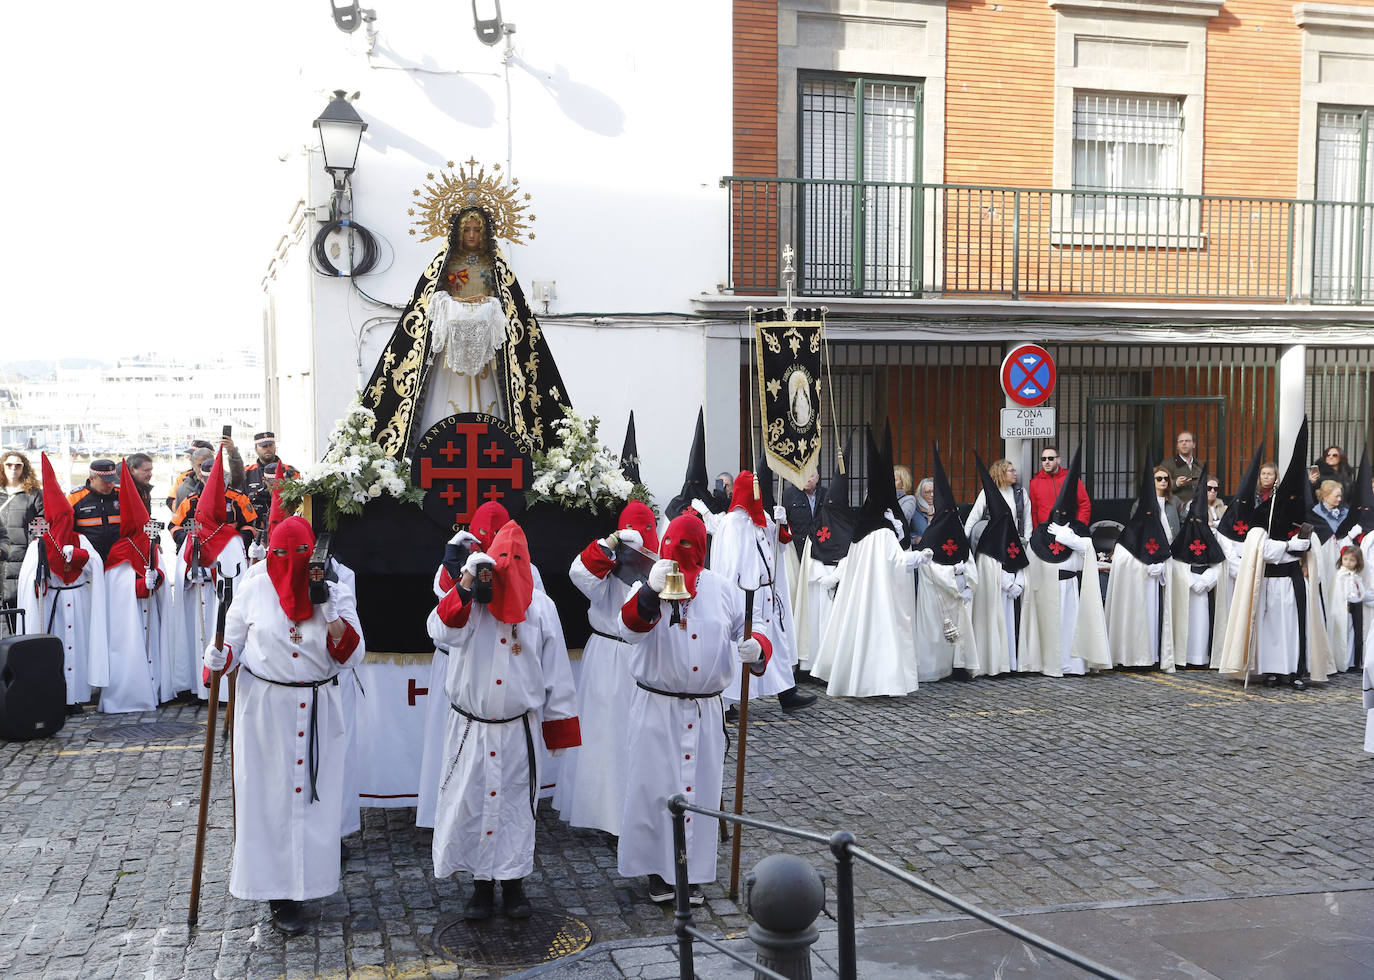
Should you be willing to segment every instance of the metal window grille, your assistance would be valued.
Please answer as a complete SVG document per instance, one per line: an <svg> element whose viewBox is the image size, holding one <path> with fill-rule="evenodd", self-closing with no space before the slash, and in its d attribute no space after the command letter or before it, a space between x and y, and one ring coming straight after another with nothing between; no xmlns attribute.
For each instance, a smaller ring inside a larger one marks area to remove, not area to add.
<svg viewBox="0 0 1374 980"><path fill-rule="evenodd" d="M1158 194L1178 194L1182 192L1182 99L1177 97L1133 95L1109 93L1076 93L1074 104L1073 161L1073 189L1115 193L1074 196L1074 217L1123 214L1133 217L1156 217L1157 199L1131 196L1131 192Z"/></svg>
<svg viewBox="0 0 1374 980"><path fill-rule="evenodd" d="M807 295L912 296L919 287L916 265L919 249L921 195L915 184L920 175L921 84L864 79L803 76L800 81L799 175L804 181L800 200L801 288ZM860 186L851 182L858 180L909 186Z"/></svg>
<svg viewBox="0 0 1374 980"><path fill-rule="evenodd" d="M1313 301L1332 303L1358 303L1374 289L1374 141L1370 140L1370 108L1321 108L1318 117L1316 192L1317 203L1314 224L1313 273Z"/></svg>
<svg viewBox="0 0 1374 980"><path fill-rule="evenodd" d="M1306 411L1310 425L1309 454L1313 459L1318 458L1325 447L1333 445L1341 447L1352 467L1358 465L1361 450L1372 442L1371 421L1374 417L1374 351L1369 348L1335 347L1308 347L1306 351Z"/></svg>

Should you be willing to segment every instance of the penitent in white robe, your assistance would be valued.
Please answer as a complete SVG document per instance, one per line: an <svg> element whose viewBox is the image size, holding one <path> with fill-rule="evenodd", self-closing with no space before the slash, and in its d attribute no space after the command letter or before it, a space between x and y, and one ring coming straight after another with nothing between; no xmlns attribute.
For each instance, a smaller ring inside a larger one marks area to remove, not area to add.
<svg viewBox="0 0 1374 980"><path fill-rule="evenodd" d="M1018 646L1021 672L1039 672L1049 676L1081 675L1091 671L1106 670L1112 666L1098 577L1095 566L1082 574L1081 583L1075 578L1060 579L1059 572L1083 572L1084 554L1092 554L1091 539L1076 534L1070 548L1073 553L1062 563L1045 562L1032 552L1026 572L1027 587L1022 600L1021 631Z"/></svg>
<svg viewBox="0 0 1374 980"><path fill-rule="evenodd" d="M1361 658L1356 655L1357 649L1363 657L1374 634L1374 592L1367 590L1360 574L1341 567L1334 575L1331 599L1328 609L1328 627L1329 643L1336 673L1348 670ZM1349 607L1357 602L1362 606L1362 631L1357 637Z"/></svg>
<svg viewBox="0 0 1374 980"><path fill-rule="evenodd" d="M972 601L960 598L960 585L976 590L978 581L976 566L968 563L964 574L956 573L955 567L931 562L920 567L916 603L916 626L914 637L919 683L930 683L948 677L955 668L966 669L976 673L979 665L977 642L972 620ZM952 643L945 636L946 622L952 624L959 633Z"/></svg>
<svg viewBox="0 0 1374 980"><path fill-rule="evenodd" d="M52 634L63 642L67 705L90 702L93 687L103 687L108 681L106 674L108 632L104 569L99 555L84 535L78 535L78 546L90 555L78 578L68 586L49 572L46 588L41 582L36 595L35 582L38 576L38 551L41 541L30 542L21 566L18 584L18 602L25 611L23 628L27 634Z"/></svg>
<svg viewBox="0 0 1374 980"><path fill-rule="evenodd" d="M484 604L468 603L466 621L458 627L447 626L433 610L427 623L432 639L450 650L444 695L449 705L433 842L434 874L439 879L464 870L481 880L521 879L533 870L535 823L539 778L535 741L542 737L552 750L577 742L566 737L577 730L576 691L561 626L554 604L543 592L534 591L523 622L511 625L498 621Z"/></svg>
<svg viewBox="0 0 1374 980"><path fill-rule="evenodd" d="M972 603L971 614L979 663L974 675L996 676L1017 670L1017 600L1010 597L1005 590L1007 576L997 558L991 555L979 554L976 559L979 586L975 591ZM1024 590L1026 576L1019 570L1012 580Z"/></svg>
<svg viewBox="0 0 1374 980"><path fill-rule="evenodd" d="M449 654L447 646L436 643L426 695L425 711L419 782L416 813L416 826L434 828L439 785L444 762L444 740L451 708L445 694L449 665ZM441 565L435 572L433 588L436 599L442 599L446 592L441 583L447 581ZM531 564L534 587L537 591L544 591L542 578L538 568Z"/></svg>
<svg viewBox="0 0 1374 980"><path fill-rule="evenodd" d="M749 699L778 694L794 686L793 671L797 658L795 643L796 632L788 600L789 591L781 549L789 546L778 541L778 526L768 519L766 528L757 527L741 507L716 518L711 545L711 569L731 583L762 584L755 592L752 621L753 632L769 637L773 653L763 677L751 677ZM728 702L739 702L742 676L739 661L732 661L733 676L724 696Z"/></svg>
<svg viewBox="0 0 1374 980"><path fill-rule="evenodd" d="M679 792L696 805L715 807L721 803L726 741L721 693L732 678L737 640L743 636L744 620L741 594L734 582L706 569L698 575L695 598L682 604L684 629L672 624L666 602L662 606L662 616L650 626L632 615L630 625L622 615L619 634L631 645L630 669L637 682L656 691L636 687L626 737L633 750L630 758L627 795L618 848L618 871L623 877L655 874L671 882L675 873L671 817L665 801ZM689 882L699 884L715 881L719 825L717 820L690 813L685 824ZM654 691L696 695L701 697L676 697Z"/></svg>
<svg viewBox="0 0 1374 980"><path fill-rule="evenodd" d="M841 577L833 609L812 666L812 675L829 681L827 692L833 697L902 696L918 689L918 669L914 638L916 615L912 575L895 535L878 529L854 543L839 567Z"/></svg>
<svg viewBox="0 0 1374 980"><path fill-rule="evenodd" d="M632 648L620 637L619 618L629 587L612 574L613 559L593 554L589 568L585 551L574 559L568 574L572 582L589 600L588 620L593 630L582 653L577 702L582 743L564 754L552 805L571 826L595 828L619 836L627 792L631 746L624 729L637 690L629 663Z"/></svg>
<svg viewBox="0 0 1374 980"><path fill-rule="evenodd" d="M1164 569L1160 578L1150 576L1149 568L1124 547L1116 544L1103 608L1113 665L1129 667L1159 666L1164 672L1173 672L1182 662L1182 642L1186 639L1188 582L1188 568L1169 558L1155 567Z"/></svg>
<svg viewBox="0 0 1374 980"><path fill-rule="evenodd" d="M257 900L318 898L337 892L340 880L340 844L348 779L345 772L351 718L346 713L339 671L360 662L364 652L359 623L346 585L338 613L356 635L356 646L331 654L327 644L327 629L322 607L312 607L312 618L295 625L284 613L270 577L259 573L240 583L226 618L225 643L232 656L228 669L238 671L233 744L236 829L229 893L239 898ZM312 710L316 720L317 800L312 801L310 769ZM270 682L326 682L315 688L287 686ZM293 640L292 626L297 629L301 640Z"/></svg>
<svg viewBox="0 0 1374 980"><path fill-rule="evenodd" d="M208 698L208 690L202 682L201 664L204 648L214 640L219 604L216 580L225 577L233 578L237 587L239 578L249 569L249 563L241 536L235 536L222 550L214 565L214 577L205 569L201 569L199 581L189 581L191 570L184 556L184 548L179 550L176 563L174 608L172 612L171 645L173 662L172 681L177 691L194 690L202 701ZM220 703L227 702L227 685L221 685Z"/></svg>
<svg viewBox="0 0 1374 980"><path fill-rule="evenodd" d="M812 555L811 542L809 537L805 544L798 575L792 621L796 624L796 645L799 668L810 670L835 603L835 590L828 584L838 567L823 563Z"/></svg>
<svg viewBox="0 0 1374 980"><path fill-rule="evenodd" d="M173 663L171 649L172 604L170 583L166 578L148 599L136 596L136 584L144 575L145 570L123 563L106 572L106 595L108 606L108 627L107 662L103 671L108 682L102 691L99 708L104 714L153 710L158 704L173 699L176 691L171 679Z"/></svg>

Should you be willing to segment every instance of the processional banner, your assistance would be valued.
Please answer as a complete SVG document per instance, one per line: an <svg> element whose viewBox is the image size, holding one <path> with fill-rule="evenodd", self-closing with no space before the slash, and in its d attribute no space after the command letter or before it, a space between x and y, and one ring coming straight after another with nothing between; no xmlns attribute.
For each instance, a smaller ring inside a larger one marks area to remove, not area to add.
<svg viewBox="0 0 1374 980"><path fill-rule="evenodd" d="M823 342L823 314L819 309L765 310L755 316L757 361L762 429L768 464L779 476L802 489L812 473L816 472L821 444L820 429L821 373Z"/></svg>

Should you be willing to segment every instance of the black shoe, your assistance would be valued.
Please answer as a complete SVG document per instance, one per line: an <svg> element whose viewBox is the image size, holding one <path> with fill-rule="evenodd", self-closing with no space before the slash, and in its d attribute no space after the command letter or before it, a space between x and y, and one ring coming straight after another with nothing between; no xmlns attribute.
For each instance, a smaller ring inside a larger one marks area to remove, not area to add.
<svg viewBox="0 0 1374 980"><path fill-rule="evenodd" d="M692 884L689 888L689 904L693 906L700 906L704 905L705 901L704 895L699 884Z"/></svg>
<svg viewBox="0 0 1374 980"><path fill-rule="evenodd" d="M725 710L724 721L728 724L737 724L739 719L739 712L738 705L731 705Z"/></svg>
<svg viewBox="0 0 1374 980"><path fill-rule="evenodd" d="M815 703L818 699L818 695L804 695L799 693L797 689L793 687L780 693L778 699L783 711L789 713L806 708Z"/></svg>
<svg viewBox="0 0 1374 980"><path fill-rule="evenodd" d="M1296 675L1290 675L1289 682L1290 686L1297 690L1304 690L1307 686L1307 685L1302 678Z"/></svg>
<svg viewBox="0 0 1374 980"><path fill-rule="evenodd" d="M463 915L467 921L480 921L492 917L494 906L494 882L490 880L475 880L472 894L465 906Z"/></svg>
<svg viewBox="0 0 1374 980"><path fill-rule="evenodd" d="M83 714L84 710L83 705L79 704L68 704L65 709L67 717L71 717Z"/></svg>
<svg viewBox="0 0 1374 980"><path fill-rule="evenodd" d="M655 874L649 874L648 879L648 893L651 901L660 904L674 901L675 891L674 887L665 882L663 878Z"/></svg>
<svg viewBox="0 0 1374 980"><path fill-rule="evenodd" d="M1277 675L1273 674L1265 674L1264 685L1267 688L1275 688L1279 686L1279 680Z"/></svg>
<svg viewBox="0 0 1374 980"><path fill-rule="evenodd" d="M301 902L290 900L270 900L269 904L272 925L278 932L287 937L297 936L305 932L306 926Z"/></svg>
<svg viewBox="0 0 1374 980"><path fill-rule="evenodd" d="M533 910L531 904L525 894L522 879L515 879L502 881L503 910L507 918L516 919L527 919L531 917Z"/></svg>

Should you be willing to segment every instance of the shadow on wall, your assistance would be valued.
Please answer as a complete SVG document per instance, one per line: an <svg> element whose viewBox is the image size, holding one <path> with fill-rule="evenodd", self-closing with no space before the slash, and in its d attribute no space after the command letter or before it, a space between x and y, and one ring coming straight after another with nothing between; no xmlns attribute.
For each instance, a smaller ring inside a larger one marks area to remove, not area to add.
<svg viewBox="0 0 1374 980"><path fill-rule="evenodd" d="M618 136L625 130L625 112L614 99L598 89L572 80L564 66L556 65L552 73L533 66L517 56L512 58L512 62L524 70L549 92L559 108L569 120L590 132L607 137Z"/></svg>

